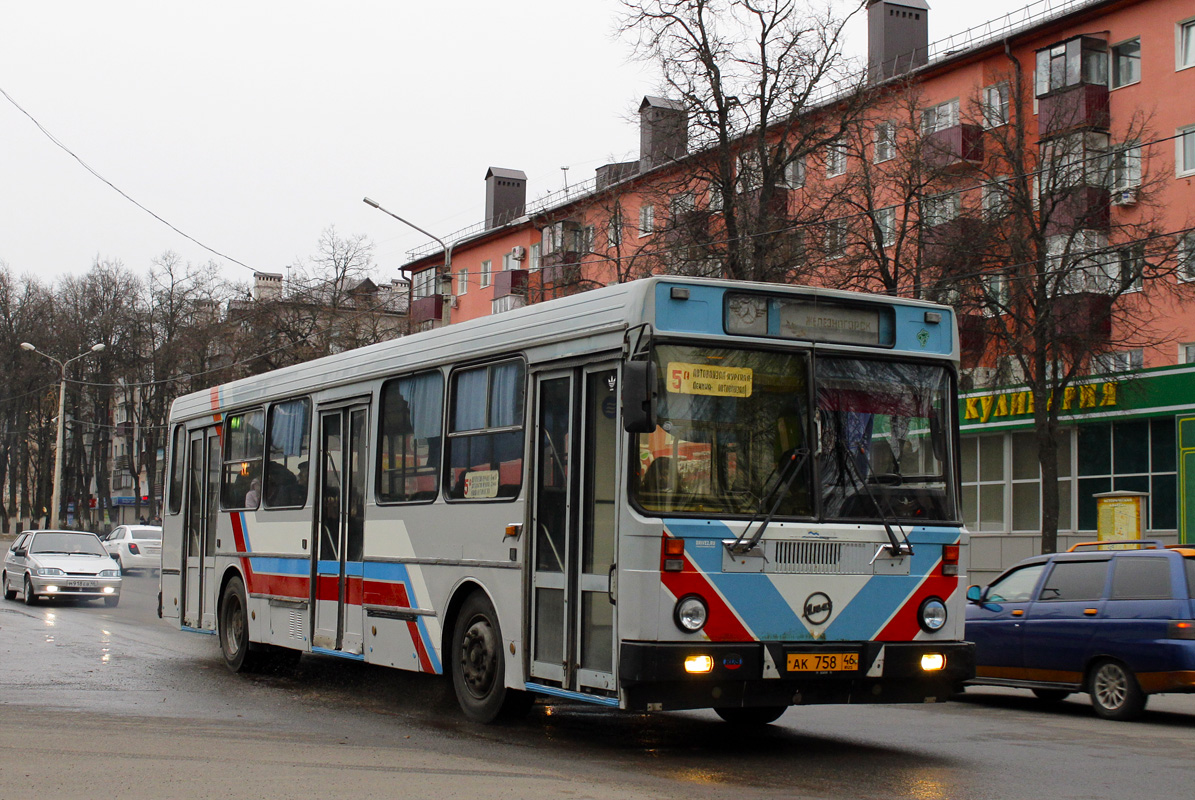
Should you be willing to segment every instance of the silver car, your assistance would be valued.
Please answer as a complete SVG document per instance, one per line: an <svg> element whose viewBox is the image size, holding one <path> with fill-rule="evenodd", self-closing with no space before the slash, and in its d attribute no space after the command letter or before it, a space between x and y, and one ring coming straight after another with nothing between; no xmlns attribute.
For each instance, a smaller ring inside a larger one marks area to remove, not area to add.
<svg viewBox="0 0 1195 800"><path fill-rule="evenodd" d="M120 565L122 572L130 572L135 569L159 570L161 563L161 550L162 528L157 526L141 525L123 525L115 528L105 536L101 537L105 549Z"/></svg>
<svg viewBox="0 0 1195 800"><path fill-rule="evenodd" d="M122 581L119 565L112 559L95 533L72 531L45 530L27 532L18 537L6 554L0 580L5 599L14 600L20 589L27 605L35 605L40 598L85 599L102 598L107 607L118 605Z"/></svg>

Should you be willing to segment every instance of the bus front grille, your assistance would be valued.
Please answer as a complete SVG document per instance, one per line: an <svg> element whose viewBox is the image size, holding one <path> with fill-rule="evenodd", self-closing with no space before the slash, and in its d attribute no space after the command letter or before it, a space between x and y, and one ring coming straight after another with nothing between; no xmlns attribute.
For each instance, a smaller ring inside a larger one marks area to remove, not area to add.
<svg viewBox="0 0 1195 800"><path fill-rule="evenodd" d="M872 574L871 560L875 548L872 544L853 542L819 541L774 541L767 571L781 573L837 574Z"/></svg>

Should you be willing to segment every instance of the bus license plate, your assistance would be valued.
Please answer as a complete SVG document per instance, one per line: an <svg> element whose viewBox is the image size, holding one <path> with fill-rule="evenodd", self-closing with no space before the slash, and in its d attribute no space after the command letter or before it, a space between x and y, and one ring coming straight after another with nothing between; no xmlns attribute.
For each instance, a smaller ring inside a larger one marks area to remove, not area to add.
<svg viewBox="0 0 1195 800"><path fill-rule="evenodd" d="M787 655L787 672L822 672L855 671L859 668L859 653L791 653Z"/></svg>
<svg viewBox="0 0 1195 800"><path fill-rule="evenodd" d="M69 588L96 588L98 584L94 581L80 580L70 580L64 582L64 585Z"/></svg>

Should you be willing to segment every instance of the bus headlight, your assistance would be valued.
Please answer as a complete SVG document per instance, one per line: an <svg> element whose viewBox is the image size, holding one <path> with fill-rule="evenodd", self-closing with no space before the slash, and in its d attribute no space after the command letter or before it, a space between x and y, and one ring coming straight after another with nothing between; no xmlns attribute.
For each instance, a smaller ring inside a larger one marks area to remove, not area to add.
<svg viewBox="0 0 1195 800"><path fill-rule="evenodd" d="M946 605L942 600L936 597L930 597L921 604L918 614L918 621L923 630L932 633L939 631L945 626L948 616Z"/></svg>
<svg viewBox="0 0 1195 800"><path fill-rule="evenodd" d="M687 633L695 633L701 630L707 622L708 616L708 609L704 600L699 595L688 595L681 598L676 605L674 615L674 621L678 628Z"/></svg>

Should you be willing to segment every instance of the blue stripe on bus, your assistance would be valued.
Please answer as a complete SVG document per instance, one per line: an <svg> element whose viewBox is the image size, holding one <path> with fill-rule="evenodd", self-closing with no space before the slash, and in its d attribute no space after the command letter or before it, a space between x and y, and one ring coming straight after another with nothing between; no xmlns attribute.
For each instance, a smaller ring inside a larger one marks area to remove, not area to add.
<svg viewBox="0 0 1195 800"><path fill-rule="evenodd" d="M310 563L309 559L293 558L286 558L259 556L250 556L254 571L262 573L307 577L310 573Z"/></svg>
<svg viewBox="0 0 1195 800"><path fill-rule="evenodd" d="M525 682L525 688L529 691L546 695L611 707L618 707L619 702L616 698L602 697L580 692L571 691L530 682Z"/></svg>
<svg viewBox="0 0 1195 800"><path fill-rule="evenodd" d="M349 660L364 661L364 655L360 654L354 654L318 647L312 647L311 652L314 654L325 655L349 659Z"/></svg>
<svg viewBox="0 0 1195 800"><path fill-rule="evenodd" d="M340 562L328 560L321 560L317 562L317 575L339 575L340 571ZM363 562L357 561L345 562L345 574L349 577L363 577Z"/></svg>

